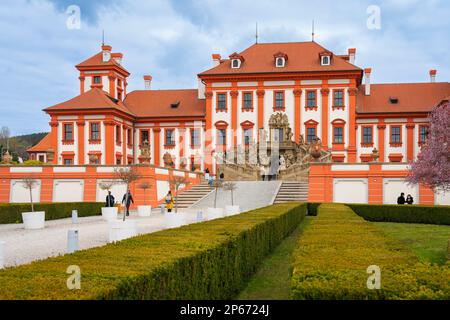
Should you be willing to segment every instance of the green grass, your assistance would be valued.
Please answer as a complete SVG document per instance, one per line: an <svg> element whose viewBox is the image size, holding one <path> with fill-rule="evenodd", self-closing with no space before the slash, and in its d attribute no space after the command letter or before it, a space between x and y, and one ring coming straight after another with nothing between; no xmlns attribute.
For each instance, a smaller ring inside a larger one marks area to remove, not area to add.
<svg viewBox="0 0 450 320"><path fill-rule="evenodd" d="M396 238L411 249L419 258L423 262L437 263L443 265L446 261L446 255L448 242L450 238L450 226L442 225L407 224L403 223L378 222L374 223L384 234Z"/></svg>
<svg viewBox="0 0 450 320"><path fill-rule="evenodd" d="M250 280L246 288L238 295L236 299L241 300L285 300L290 299L290 291L292 264L292 254L297 246L300 236L313 217L307 216L292 234L287 237L263 262L255 275Z"/></svg>

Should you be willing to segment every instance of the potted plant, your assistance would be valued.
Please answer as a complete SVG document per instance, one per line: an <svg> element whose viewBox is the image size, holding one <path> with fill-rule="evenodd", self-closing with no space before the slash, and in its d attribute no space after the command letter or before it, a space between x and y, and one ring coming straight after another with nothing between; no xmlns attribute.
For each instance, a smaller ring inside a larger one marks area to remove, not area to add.
<svg viewBox="0 0 450 320"><path fill-rule="evenodd" d="M111 242L118 241L138 235L137 234L137 226L135 220L126 220L126 212L124 209L123 218L122 220L117 219L109 221L109 241ZM141 176L135 167L122 167L120 168L115 168L114 173L115 179L125 184L126 186L125 205L128 201L128 196L130 189L130 185L135 182L139 180Z"/></svg>
<svg viewBox="0 0 450 320"><path fill-rule="evenodd" d="M111 205L110 201L105 201L105 207L101 207L102 216L104 220L108 221L117 219L118 209L118 207L114 205L111 206ZM104 181L99 184L100 189L107 191L108 195L115 182L111 180L112 181ZM114 202L114 198L113 196L112 202Z"/></svg>
<svg viewBox="0 0 450 320"><path fill-rule="evenodd" d="M240 208L238 205L234 205L234 193L233 193L237 188L237 186L235 182L228 181L223 184L223 189L231 192L231 205L227 205L225 208L225 213L228 217L228 215L232 215L239 214L240 212Z"/></svg>
<svg viewBox="0 0 450 320"><path fill-rule="evenodd" d="M150 188L151 186L152 185L148 182L145 181L138 185L139 189L143 189L144 195L144 205L138 205L138 216L143 217L149 217L151 214L152 207L150 205L146 205L146 190Z"/></svg>
<svg viewBox="0 0 450 320"><path fill-rule="evenodd" d="M169 213L165 214L166 223L166 227L170 228L182 226L185 222L186 217L184 213L178 213L178 198L179 190L182 185L186 186L191 182L183 176L173 176L169 179L169 183L171 187L175 192L175 200L174 213Z"/></svg>
<svg viewBox="0 0 450 320"><path fill-rule="evenodd" d="M45 212L41 211L35 212L34 209L33 199L32 194L32 190L38 185L38 181L31 177L23 179L22 183L24 188L29 189L31 208L31 212L26 212L22 213L22 218L25 229L41 229L45 227Z"/></svg>
<svg viewBox="0 0 450 320"><path fill-rule="evenodd" d="M216 178L213 182L213 186L215 190L214 201L214 206L213 208L209 207L207 210L208 217L210 220L220 218L224 216L224 212L223 208L217 208L217 200L218 190L222 188L223 184L221 180Z"/></svg>

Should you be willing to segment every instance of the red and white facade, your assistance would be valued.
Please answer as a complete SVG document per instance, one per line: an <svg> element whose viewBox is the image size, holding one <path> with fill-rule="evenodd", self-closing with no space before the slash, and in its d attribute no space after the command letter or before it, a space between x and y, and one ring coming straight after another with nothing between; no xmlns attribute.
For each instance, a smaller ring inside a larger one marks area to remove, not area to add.
<svg viewBox="0 0 450 320"><path fill-rule="evenodd" d="M53 165L82 165L95 163L105 165L141 163L140 145L147 139L151 147L151 164L164 167L165 154L170 154L176 169L208 168L215 172L214 157L216 152L257 141L260 127L268 130L269 117L277 111L287 114L296 142L302 138L307 142L315 136L320 138L324 148L331 151L334 163L347 165L347 173L351 165L360 166L372 161L372 152L375 147L379 152L379 163L405 164L416 157L427 134L427 114L435 106L450 96L450 83L436 83L436 70L430 70L430 80L423 83L383 84L371 84L371 68L362 69L355 64L356 49L351 48L345 55L337 55L314 42L254 44L240 53L234 53L224 60L219 54L212 54L214 67L198 74L198 89L175 90L151 90L151 76L144 76L144 89L127 93L127 80L130 74L122 65L122 53L112 53L110 46L102 45L102 51L76 66L79 72L80 96L43 110L51 116L51 131L44 141L28 151L37 159L39 153L54 152Z"/></svg>

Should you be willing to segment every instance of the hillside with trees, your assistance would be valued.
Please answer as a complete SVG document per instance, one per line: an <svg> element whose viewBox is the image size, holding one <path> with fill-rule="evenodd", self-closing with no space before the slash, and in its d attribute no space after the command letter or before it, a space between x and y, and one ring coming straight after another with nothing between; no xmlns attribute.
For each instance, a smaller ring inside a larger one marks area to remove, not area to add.
<svg viewBox="0 0 450 320"><path fill-rule="evenodd" d="M0 131L0 155L3 156L7 149L13 157L13 160L17 161L18 157L21 157L24 161L28 159L28 155L26 150L32 146L36 145L47 134L46 132L24 135L9 137L9 129L6 127L2 127Z"/></svg>

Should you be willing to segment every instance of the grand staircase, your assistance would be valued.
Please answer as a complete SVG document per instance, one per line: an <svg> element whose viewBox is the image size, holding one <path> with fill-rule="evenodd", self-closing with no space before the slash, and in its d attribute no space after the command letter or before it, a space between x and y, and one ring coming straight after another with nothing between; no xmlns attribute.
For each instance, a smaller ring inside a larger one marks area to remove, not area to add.
<svg viewBox="0 0 450 320"><path fill-rule="evenodd" d="M273 204L289 202L291 201L306 202L308 198L308 182L283 181L278 192Z"/></svg>
<svg viewBox="0 0 450 320"><path fill-rule="evenodd" d="M187 208L189 207L208 194L214 190L214 189L210 187L207 183L208 182L203 182L199 184L198 184L187 190L180 193L177 200L178 202L178 208Z"/></svg>

